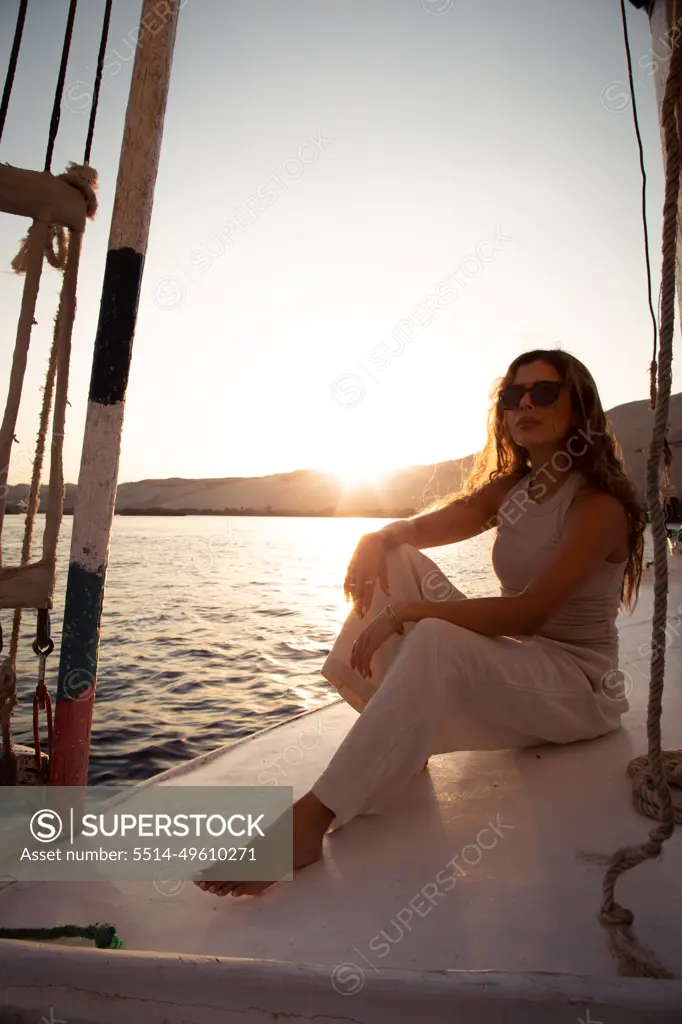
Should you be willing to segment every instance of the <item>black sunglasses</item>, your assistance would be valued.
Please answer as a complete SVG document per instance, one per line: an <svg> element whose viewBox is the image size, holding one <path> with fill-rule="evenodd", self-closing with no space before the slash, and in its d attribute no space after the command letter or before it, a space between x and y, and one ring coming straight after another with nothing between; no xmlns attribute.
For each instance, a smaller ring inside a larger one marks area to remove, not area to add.
<svg viewBox="0 0 682 1024"><path fill-rule="evenodd" d="M509 385L501 390L499 398L502 408L506 410L517 409L524 395L529 394L533 405L540 407L550 406L557 401L561 390L564 385L562 381L537 381L529 385L519 384Z"/></svg>

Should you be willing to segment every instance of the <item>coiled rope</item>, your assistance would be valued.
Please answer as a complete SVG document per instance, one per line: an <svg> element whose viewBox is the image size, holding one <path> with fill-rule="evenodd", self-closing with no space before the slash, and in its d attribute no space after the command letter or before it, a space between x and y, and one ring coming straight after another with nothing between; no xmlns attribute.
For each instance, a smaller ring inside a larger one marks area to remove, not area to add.
<svg viewBox="0 0 682 1024"><path fill-rule="evenodd" d="M115 949L123 947L123 942L117 934L115 926L109 922L87 926L66 925L49 928L0 928L0 939L14 939L34 941L43 941L61 938L82 938L94 941L97 948L106 949Z"/></svg>

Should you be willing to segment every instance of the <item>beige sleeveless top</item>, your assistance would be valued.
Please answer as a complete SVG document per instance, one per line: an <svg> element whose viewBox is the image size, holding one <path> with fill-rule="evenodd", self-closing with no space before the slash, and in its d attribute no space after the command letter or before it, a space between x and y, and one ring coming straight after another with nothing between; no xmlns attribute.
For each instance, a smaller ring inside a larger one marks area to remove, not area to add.
<svg viewBox="0 0 682 1024"><path fill-rule="evenodd" d="M500 582L501 596L517 596L551 560L562 539L565 516L576 493L585 481L581 474L574 471L568 474L562 487L546 502L537 505L528 494L530 474L509 490L498 511L499 522L492 552L492 565ZM620 604L621 590L627 561L616 563L603 561L575 594L537 631L539 636L566 643L589 647L608 655L616 652L618 643L616 620Z"/></svg>

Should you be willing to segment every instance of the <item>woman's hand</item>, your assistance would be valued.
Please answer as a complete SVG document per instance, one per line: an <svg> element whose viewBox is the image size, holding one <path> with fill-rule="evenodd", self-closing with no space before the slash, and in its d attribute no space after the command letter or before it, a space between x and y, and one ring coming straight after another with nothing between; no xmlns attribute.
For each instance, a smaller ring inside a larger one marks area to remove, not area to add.
<svg viewBox="0 0 682 1024"><path fill-rule="evenodd" d="M362 618L371 605L377 579L385 595L390 596L387 573L386 553L380 537L375 532L362 537L351 559L344 582L344 593L347 599L353 600L356 613Z"/></svg>
<svg viewBox="0 0 682 1024"><path fill-rule="evenodd" d="M393 632L393 625L386 612L381 612L364 627L354 644L351 652L350 667L357 670L364 677L372 678L370 664L372 658L376 651L389 637Z"/></svg>

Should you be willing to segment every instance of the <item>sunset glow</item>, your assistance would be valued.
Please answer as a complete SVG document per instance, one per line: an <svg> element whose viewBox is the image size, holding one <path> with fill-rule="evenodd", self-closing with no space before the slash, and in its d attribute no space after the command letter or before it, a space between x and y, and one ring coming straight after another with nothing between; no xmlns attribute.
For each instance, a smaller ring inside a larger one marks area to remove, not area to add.
<svg viewBox="0 0 682 1024"><path fill-rule="evenodd" d="M525 348L560 345L588 363L606 408L647 397L649 317L643 271L639 179L630 117L623 105L623 56L611 4L584 4L580 19L571 4L449 3L404 3L348 1L307 6L304 32L298 3L278 0L264 20L260 5L207 0L182 4L127 393L118 482L264 476L313 467L338 475L346 489L376 484L391 470L386 461L422 466L467 456L481 448L492 383ZM131 81L140 0L117 0L113 7L91 160L99 175L99 214L88 226L79 280L64 447L64 473L69 484L77 481L125 113ZM3 162L37 171L43 167L68 0L28 4L21 56L2 138ZM54 153L55 174L83 151L102 22L101 3L81 4ZM8 483L28 483L61 275L46 269L41 283ZM631 10L629 20L646 164L651 238L659 236L664 192L648 21ZM0 313L7 328L0 343L0 384L8 380L24 280L10 269L27 224L5 215L0 218ZM19 0L0 4L0 67L8 67ZM580 53L580 89L566 91L576 72L576 53ZM658 293L660 261L653 260L652 293ZM492 49L482 65L477 39ZM527 20L538 34L529 46Z"/></svg>
<svg viewBox="0 0 682 1024"><path fill-rule="evenodd" d="M346 489L363 488L377 486L391 474L401 468L394 465L383 464L359 456L350 458L347 462L338 462L325 471L338 478Z"/></svg>

